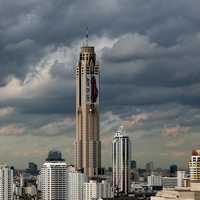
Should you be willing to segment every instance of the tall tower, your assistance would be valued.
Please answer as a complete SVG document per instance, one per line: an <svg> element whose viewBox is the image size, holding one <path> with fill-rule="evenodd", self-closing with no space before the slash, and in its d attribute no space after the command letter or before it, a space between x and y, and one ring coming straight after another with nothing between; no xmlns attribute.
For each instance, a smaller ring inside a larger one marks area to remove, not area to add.
<svg viewBox="0 0 200 200"><path fill-rule="evenodd" d="M101 166L101 145L99 133L99 66L96 62L96 56L94 47L86 45L81 48L80 56L78 65L76 68L76 129L75 152L75 164L78 169L82 169L87 176L92 177L96 176L99 174Z"/></svg>
<svg viewBox="0 0 200 200"><path fill-rule="evenodd" d="M126 195L128 194L129 186L129 177L131 150L131 144L128 136L123 135L123 127L120 127L120 130L116 132L116 134L114 137L112 144L112 153L113 173L113 184L115 195L119 195L117 194L120 193Z"/></svg>

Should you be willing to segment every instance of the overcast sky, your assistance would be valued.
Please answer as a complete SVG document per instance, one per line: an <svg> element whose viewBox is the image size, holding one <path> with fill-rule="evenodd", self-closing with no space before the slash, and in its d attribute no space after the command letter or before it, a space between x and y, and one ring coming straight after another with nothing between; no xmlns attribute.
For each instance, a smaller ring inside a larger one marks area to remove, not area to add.
<svg viewBox="0 0 200 200"><path fill-rule="evenodd" d="M83 44L87 25L89 29L89 44L95 46L97 55L101 68L101 123L102 161L105 166L111 165L111 144L113 135L120 125L124 125L126 133L130 136L133 146L133 159L137 160L140 167L153 159L156 167L167 167L171 164L177 164L181 167L186 167L192 150L198 148L200 144L200 17L200 0L83 0L18 0L0 0L0 161L23 169L30 160L40 164L44 161L49 150L54 149L61 150L68 164L73 163L73 143L75 135L75 91L74 70L78 60L79 48Z"/></svg>

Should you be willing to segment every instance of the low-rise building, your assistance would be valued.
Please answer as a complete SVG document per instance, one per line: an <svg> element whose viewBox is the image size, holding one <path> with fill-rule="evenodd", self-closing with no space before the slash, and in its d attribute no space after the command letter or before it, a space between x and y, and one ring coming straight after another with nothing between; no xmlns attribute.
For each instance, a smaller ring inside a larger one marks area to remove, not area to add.
<svg viewBox="0 0 200 200"><path fill-rule="evenodd" d="M191 188L188 188L184 187L182 188L177 188L173 190L167 190L159 191L156 195L155 197L151 197L151 200L199 200L200 198L200 191L192 191Z"/></svg>
<svg viewBox="0 0 200 200"><path fill-rule="evenodd" d="M158 175L151 175L147 177L147 182L148 186L162 186L162 177Z"/></svg>
<svg viewBox="0 0 200 200"><path fill-rule="evenodd" d="M98 182L95 180L91 180L87 183L84 183L83 186L83 200L95 200L101 198L112 198L113 196L113 194L111 184L104 180L100 182Z"/></svg>
<svg viewBox="0 0 200 200"><path fill-rule="evenodd" d="M177 177L162 177L162 182L163 188L173 188L177 187Z"/></svg>
<svg viewBox="0 0 200 200"><path fill-rule="evenodd" d="M177 171L177 187L184 187L184 180L186 177L186 171Z"/></svg>

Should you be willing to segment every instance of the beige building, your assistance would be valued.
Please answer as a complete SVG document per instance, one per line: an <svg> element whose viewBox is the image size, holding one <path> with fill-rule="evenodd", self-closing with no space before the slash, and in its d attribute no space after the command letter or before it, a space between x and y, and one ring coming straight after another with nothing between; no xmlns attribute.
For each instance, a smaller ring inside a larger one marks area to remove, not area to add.
<svg viewBox="0 0 200 200"><path fill-rule="evenodd" d="M75 165L78 169L82 169L87 176L92 177L96 176L99 174L101 167L101 144L99 136L99 65L96 64L96 56L94 47L88 46L82 46L81 49L79 61L78 65L76 68L76 129L75 152Z"/></svg>
<svg viewBox="0 0 200 200"><path fill-rule="evenodd" d="M151 197L151 200L200 200L200 191L191 191L191 189L189 188L184 187L182 188L177 188L174 190L164 190L157 193L155 197Z"/></svg>

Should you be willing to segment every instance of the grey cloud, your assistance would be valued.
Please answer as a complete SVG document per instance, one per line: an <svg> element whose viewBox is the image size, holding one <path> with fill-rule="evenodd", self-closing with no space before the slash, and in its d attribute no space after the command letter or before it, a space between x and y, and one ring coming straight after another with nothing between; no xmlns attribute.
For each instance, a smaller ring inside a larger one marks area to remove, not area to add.
<svg viewBox="0 0 200 200"><path fill-rule="evenodd" d="M199 33L195 33L192 35L178 40L173 46L165 47L160 45L146 36L138 34L130 34L123 36L114 44L112 48L105 48L102 55L103 65L107 66L103 72L103 81L106 85L103 85L105 99L112 100L118 105L128 105L163 104L169 102L177 102L183 104L194 105L198 105L199 94L198 89L200 80L199 59L198 53L200 49L199 37ZM113 93L108 92L112 89ZM129 96L125 94L129 92Z"/></svg>

